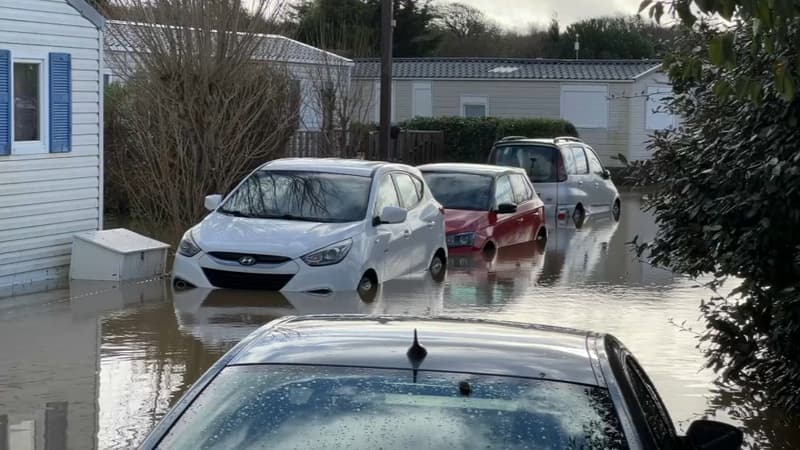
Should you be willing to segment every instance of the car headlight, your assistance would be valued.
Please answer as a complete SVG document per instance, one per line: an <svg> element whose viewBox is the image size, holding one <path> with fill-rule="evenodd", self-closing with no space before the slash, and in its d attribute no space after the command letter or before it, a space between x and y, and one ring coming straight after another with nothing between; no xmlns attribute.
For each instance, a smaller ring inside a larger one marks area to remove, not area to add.
<svg viewBox="0 0 800 450"><path fill-rule="evenodd" d="M346 239L346 240L335 243L306 255L301 258L304 262L310 266L323 266L336 264L342 261L347 255L352 246L352 239Z"/></svg>
<svg viewBox="0 0 800 450"><path fill-rule="evenodd" d="M469 232L467 233L452 234L446 236L446 243L448 247L472 247L474 243L475 237L475 232Z"/></svg>
<svg viewBox="0 0 800 450"><path fill-rule="evenodd" d="M192 257L199 253L201 249L194 240L192 234L190 230L185 233L180 242L177 250L178 254L188 257Z"/></svg>

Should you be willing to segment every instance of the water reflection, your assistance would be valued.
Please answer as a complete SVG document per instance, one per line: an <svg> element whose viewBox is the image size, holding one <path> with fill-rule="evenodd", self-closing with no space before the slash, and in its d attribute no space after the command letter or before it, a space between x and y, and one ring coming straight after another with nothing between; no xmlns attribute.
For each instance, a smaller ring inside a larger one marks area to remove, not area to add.
<svg viewBox="0 0 800 450"><path fill-rule="evenodd" d="M621 222L592 217L582 229L551 223L547 245L531 244L502 250L489 260L476 256L453 256L446 281L440 284L424 276L411 276L384 284L374 300L364 303L354 292L323 295L199 290L174 292L164 280L130 284L87 282L73 282L70 288L24 297L0 305L0 448L134 448L177 398L219 357L245 335L270 320L281 316L324 313L450 315L533 322L610 332L618 336L637 355L664 398L676 424L684 430L690 421L707 414L746 425L755 448L800 448L798 420L769 412L768 406L714 385L715 375L706 370L694 336L675 327L670 320L700 329L704 326L697 307L701 299L710 295L690 281L639 262L624 245L637 235L646 240L656 232L652 218L638 210L638 197L625 197Z"/></svg>

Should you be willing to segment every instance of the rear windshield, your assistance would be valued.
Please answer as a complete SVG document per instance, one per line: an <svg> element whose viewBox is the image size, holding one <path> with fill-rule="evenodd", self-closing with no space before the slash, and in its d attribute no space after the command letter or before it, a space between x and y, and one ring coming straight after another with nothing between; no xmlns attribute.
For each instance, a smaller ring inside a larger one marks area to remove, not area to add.
<svg viewBox="0 0 800 450"><path fill-rule="evenodd" d="M495 148L490 157L490 164L523 168L529 176L532 182L557 182L558 149L548 146L526 145L504 145Z"/></svg>
<svg viewBox="0 0 800 450"><path fill-rule="evenodd" d="M432 193L438 202L447 209L489 211L490 207L493 182L493 177L484 175L446 172L424 172L423 175Z"/></svg>
<svg viewBox="0 0 800 450"><path fill-rule="evenodd" d="M168 449L234 448L239 449L324 449L345 448L349 450L400 449L618 449L627 447L607 389L551 381L419 371L415 376L411 370L363 369L328 367L253 365L228 367L204 390L172 428L158 448Z"/></svg>

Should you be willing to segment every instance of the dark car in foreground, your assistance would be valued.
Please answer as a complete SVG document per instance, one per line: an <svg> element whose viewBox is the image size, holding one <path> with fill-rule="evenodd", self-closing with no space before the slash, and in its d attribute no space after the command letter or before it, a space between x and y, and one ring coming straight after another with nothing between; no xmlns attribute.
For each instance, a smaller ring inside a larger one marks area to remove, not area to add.
<svg viewBox="0 0 800 450"><path fill-rule="evenodd" d="M203 375L151 432L142 448L189 449L209 448L392 449L693 449L716 450L740 448L743 433L730 425L708 421L694 421L685 437L678 436L663 404L650 380L630 353L613 336L540 326L475 320L348 316L312 316L275 320L244 339Z"/></svg>

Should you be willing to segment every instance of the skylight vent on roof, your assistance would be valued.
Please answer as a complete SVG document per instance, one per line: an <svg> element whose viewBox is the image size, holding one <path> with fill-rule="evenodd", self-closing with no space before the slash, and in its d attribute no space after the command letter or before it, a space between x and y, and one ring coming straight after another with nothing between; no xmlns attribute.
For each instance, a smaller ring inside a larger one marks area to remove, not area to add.
<svg viewBox="0 0 800 450"><path fill-rule="evenodd" d="M516 71L519 70L519 67L509 66L499 66L489 70L489 72L494 73L511 73Z"/></svg>

